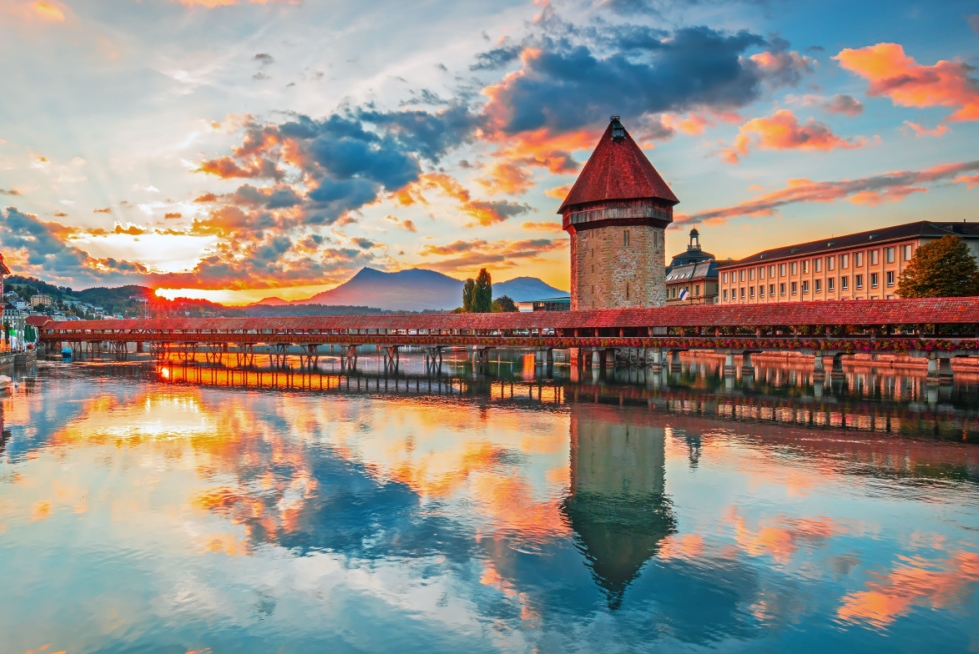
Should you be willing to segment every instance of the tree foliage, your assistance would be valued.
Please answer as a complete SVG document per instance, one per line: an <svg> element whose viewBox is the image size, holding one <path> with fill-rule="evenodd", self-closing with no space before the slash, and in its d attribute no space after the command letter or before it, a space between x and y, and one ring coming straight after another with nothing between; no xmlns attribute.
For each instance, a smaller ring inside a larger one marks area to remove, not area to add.
<svg viewBox="0 0 979 654"><path fill-rule="evenodd" d="M475 295L475 281L470 278L466 280L463 288L462 297L462 311L466 313L471 313L474 311Z"/></svg>
<svg viewBox="0 0 979 654"><path fill-rule="evenodd" d="M473 305L473 312L480 313L488 313L492 311L492 284L490 275L485 268L480 270L475 282L475 287Z"/></svg>
<svg viewBox="0 0 979 654"><path fill-rule="evenodd" d="M503 295L492 302L492 310L494 313L505 312L517 312L518 309L515 303L509 296Z"/></svg>
<svg viewBox="0 0 979 654"><path fill-rule="evenodd" d="M960 238L951 235L947 235L942 238L928 243L918 248L899 280L898 295L905 298L948 297L975 296L979 294L979 268L966 243Z"/></svg>

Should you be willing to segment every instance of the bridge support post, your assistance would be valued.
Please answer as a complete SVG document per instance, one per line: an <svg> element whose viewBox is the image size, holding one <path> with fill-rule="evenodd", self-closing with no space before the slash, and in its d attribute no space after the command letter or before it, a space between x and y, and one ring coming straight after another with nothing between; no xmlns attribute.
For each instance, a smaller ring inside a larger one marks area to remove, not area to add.
<svg viewBox="0 0 979 654"><path fill-rule="evenodd" d="M671 352L670 373L680 373L682 370L680 356L680 350L672 350Z"/></svg>
<svg viewBox="0 0 979 654"><path fill-rule="evenodd" d="M954 381L951 358L945 357L939 358L939 368L938 373L939 381L943 384L950 384Z"/></svg>
<svg viewBox="0 0 979 654"><path fill-rule="evenodd" d="M824 377L825 375L824 360L822 354L816 354L814 357L814 364L813 371L814 377Z"/></svg>
<svg viewBox="0 0 979 654"><path fill-rule="evenodd" d="M841 380L845 378L845 374L843 369L842 362L843 353L835 353L833 356L833 365L831 373L831 378L834 380Z"/></svg>
<svg viewBox="0 0 979 654"><path fill-rule="evenodd" d="M736 372L737 372L734 361L734 353L729 351L725 353L725 363L723 372L724 376L736 376Z"/></svg>
<svg viewBox="0 0 979 654"><path fill-rule="evenodd" d="M597 371L603 367L602 355L598 349L592 351L591 360L591 365L592 369Z"/></svg>
<svg viewBox="0 0 979 654"><path fill-rule="evenodd" d="M652 352L652 364L651 368L653 372L661 372L663 369L663 351L659 349L654 349Z"/></svg>
<svg viewBox="0 0 979 654"><path fill-rule="evenodd" d="M755 372L751 357L752 352L744 352L742 356L742 364L741 371L743 376L754 376Z"/></svg>
<svg viewBox="0 0 979 654"><path fill-rule="evenodd" d="M352 371L356 370L357 360L357 349L355 345L351 345L347 347L345 359L346 366L348 370L352 372Z"/></svg>

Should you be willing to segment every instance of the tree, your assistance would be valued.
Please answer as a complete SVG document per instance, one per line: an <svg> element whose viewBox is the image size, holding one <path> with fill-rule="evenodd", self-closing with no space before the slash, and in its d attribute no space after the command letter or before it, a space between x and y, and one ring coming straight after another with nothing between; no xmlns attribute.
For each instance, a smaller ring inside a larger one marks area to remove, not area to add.
<svg viewBox="0 0 979 654"><path fill-rule="evenodd" d="M473 312L480 313L488 313L492 311L492 284L490 275L485 268L480 270L475 282L475 287L473 299Z"/></svg>
<svg viewBox="0 0 979 654"><path fill-rule="evenodd" d="M518 309L515 303L509 296L503 295L492 302L492 310L494 313L499 312L517 312Z"/></svg>
<svg viewBox="0 0 979 654"><path fill-rule="evenodd" d="M466 280L463 288L462 299L463 303L462 308L463 312L468 313L472 313L474 310L475 296L476 285L473 279L470 278Z"/></svg>
<svg viewBox="0 0 979 654"><path fill-rule="evenodd" d="M966 243L960 238L951 235L947 235L938 240L930 242L918 248L899 280L898 295L905 298L979 296L979 268Z"/></svg>

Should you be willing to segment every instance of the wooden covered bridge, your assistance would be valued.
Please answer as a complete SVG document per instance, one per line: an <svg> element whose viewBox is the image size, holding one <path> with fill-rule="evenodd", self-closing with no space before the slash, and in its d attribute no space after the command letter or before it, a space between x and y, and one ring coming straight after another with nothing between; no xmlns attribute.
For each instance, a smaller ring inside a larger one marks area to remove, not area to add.
<svg viewBox="0 0 979 654"><path fill-rule="evenodd" d="M760 305L669 306L664 308L553 312L470 314L414 314L320 317L174 318L58 322L36 319L40 340L50 347L66 344L78 351L144 351L147 346L161 358L204 356L207 361L233 352L241 366L254 364L255 348L266 348L280 365L289 351L298 347L303 368L314 366L323 346L339 347L344 365L355 366L358 348L374 346L383 352L386 364L397 366L399 349L409 345L423 349L431 362L440 362L443 350L461 348L471 351L477 362L487 362L490 349L527 349L539 352L543 361L551 361L554 349L569 350L572 364L602 366L614 359L616 352L632 354L631 360L656 367L679 366L679 352L690 350L713 350L727 355L725 371L735 372L735 356L742 356L741 367L750 371L753 352L794 351L814 356L816 370L822 370L824 356L833 356L833 369L841 371L841 357L855 353L904 355L928 358L930 377L951 376L951 358L979 355L979 298L914 299L788 303Z"/></svg>

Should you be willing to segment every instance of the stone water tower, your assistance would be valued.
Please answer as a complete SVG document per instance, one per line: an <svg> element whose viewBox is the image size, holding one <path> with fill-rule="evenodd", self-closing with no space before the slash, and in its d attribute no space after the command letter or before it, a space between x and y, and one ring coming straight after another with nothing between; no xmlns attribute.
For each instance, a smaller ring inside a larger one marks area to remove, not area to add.
<svg viewBox="0 0 979 654"><path fill-rule="evenodd" d="M571 235L571 310L581 310L664 306L666 302L664 231L673 219L673 208L679 201L625 129L617 116L613 116L608 127L559 210L563 218L563 228Z"/></svg>

